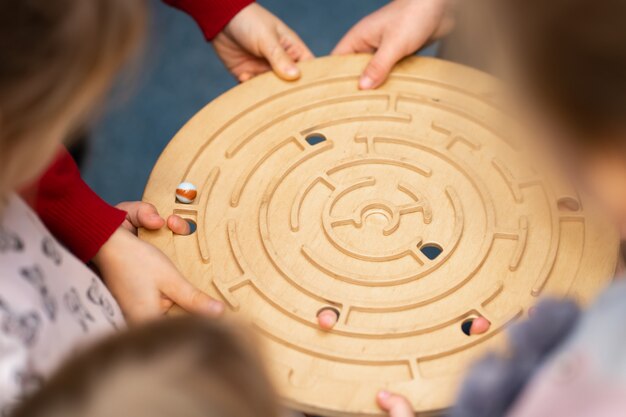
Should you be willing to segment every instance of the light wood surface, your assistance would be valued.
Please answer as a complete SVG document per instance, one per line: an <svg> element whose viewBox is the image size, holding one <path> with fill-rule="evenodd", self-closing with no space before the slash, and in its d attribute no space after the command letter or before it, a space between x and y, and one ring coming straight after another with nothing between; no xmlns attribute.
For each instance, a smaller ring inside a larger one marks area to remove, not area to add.
<svg viewBox="0 0 626 417"><path fill-rule="evenodd" d="M411 58L397 66L386 85L376 91L358 91L357 80L369 57L361 56L323 58L302 65L303 78L296 82L283 82L270 73L238 86L203 108L181 129L162 154L151 175L144 197L165 216L174 213L197 222L197 231L189 236L173 236L169 231L141 232L141 237L161 248L194 284L227 304L230 310L251 319L262 336L272 374L286 403L296 409L328 416L379 415L374 394L381 388L407 395L419 413L450 407L459 381L470 362L490 348L503 347L503 327L523 316L542 294L569 295L584 303L593 298L612 277L617 257L617 234L599 220L567 185L541 177L506 132L510 122L494 102L497 84L491 77L471 69L435 59ZM339 322L331 332L318 330L316 314L329 306L340 312ZM460 328L465 319L483 316L492 324L485 334L468 336ZM198 187L198 195L191 205L175 201L176 186L187 181Z"/></svg>

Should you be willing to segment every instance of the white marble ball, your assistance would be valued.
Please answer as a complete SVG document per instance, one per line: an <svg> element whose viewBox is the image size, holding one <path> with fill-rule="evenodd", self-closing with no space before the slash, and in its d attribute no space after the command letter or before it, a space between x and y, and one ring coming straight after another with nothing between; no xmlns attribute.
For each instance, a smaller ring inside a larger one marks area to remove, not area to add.
<svg viewBox="0 0 626 417"><path fill-rule="evenodd" d="M192 204L197 195L197 188L192 184L188 182L183 182L178 185L176 192L176 199L180 202L186 204Z"/></svg>

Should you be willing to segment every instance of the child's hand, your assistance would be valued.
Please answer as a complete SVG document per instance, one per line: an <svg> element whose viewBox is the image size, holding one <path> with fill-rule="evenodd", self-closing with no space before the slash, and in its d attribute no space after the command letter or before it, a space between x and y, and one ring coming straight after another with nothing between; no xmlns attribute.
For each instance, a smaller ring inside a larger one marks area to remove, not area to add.
<svg viewBox="0 0 626 417"><path fill-rule="evenodd" d="M212 42L216 52L230 72L242 83L259 74L272 70L281 78L287 80L294 80L300 78L300 72L295 63L301 61L312 59L314 56L297 34L288 27L279 19L257 3L252 3L237 14L220 33L216 36Z"/></svg>
<svg viewBox="0 0 626 417"><path fill-rule="evenodd" d="M448 6L451 0L394 0L387 5L362 19L342 38L333 51L332 55L340 55L354 53L375 52L374 56L364 71L359 81L359 88L364 89L376 88L384 82L395 64L404 57L413 54L428 42L445 35L451 30L454 24L452 17L447 12Z"/></svg>
<svg viewBox="0 0 626 417"><path fill-rule="evenodd" d="M139 226L151 229L160 229L166 222L158 214L154 206L146 203L133 202L117 205L128 212L126 221L109 239L92 260L101 273L105 283L119 304L127 320L132 323L154 318L163 315L175 304L186 310L210 316L220 315L224 309L223 303L213 299L196 288L183 277L172 262L157 248L139 239L134 233ZM170 216L167 223L174 232L180 234L189 233L188 224L178 216Z"/></svg>
<svg viewBox="0 0 626 417"><path fill-rule="evenodd" d="M412 407L408 400L403 396L390 393L386 391L380 391L377 395L376 399L379 407L388 413L390 417L414 417Z"/></svg>
<svg viewBox="0 0 626 417"><path fill-rule="evenodd" d="M151 204L139 201L119 203L116 207L127 212L127 216L122 226L134 234L137 234L137 228L143 228L150 230L158 230L164 226L166 222L159 214L156 208ZM180 235L186 235L190 233L190 225L183 219L176 215L170 215L167 220L167 227L174 233Z"/></svg>

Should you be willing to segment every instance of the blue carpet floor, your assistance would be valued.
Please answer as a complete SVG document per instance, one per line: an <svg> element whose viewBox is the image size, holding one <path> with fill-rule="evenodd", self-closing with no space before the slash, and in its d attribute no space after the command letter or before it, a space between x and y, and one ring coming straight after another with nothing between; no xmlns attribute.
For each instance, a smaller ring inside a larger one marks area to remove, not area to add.
<svg viewBox="0 0 626 417"><path fill-rule="evenodd" d="M111 203L140 199L152 167L161 152L173 135L195 112L217 96L235 85L235 81L225 69L194 23L187 15L153 0L150 4L152 11L150 31L142 64L131 82L127 81L117 88L98 125L91 134L90 150L83 169L84 178L101 196ZM299 34L317 56L327 55L346 31L362 17L388 2L381 0L267 0L259 2L280 17Z"/></svg>

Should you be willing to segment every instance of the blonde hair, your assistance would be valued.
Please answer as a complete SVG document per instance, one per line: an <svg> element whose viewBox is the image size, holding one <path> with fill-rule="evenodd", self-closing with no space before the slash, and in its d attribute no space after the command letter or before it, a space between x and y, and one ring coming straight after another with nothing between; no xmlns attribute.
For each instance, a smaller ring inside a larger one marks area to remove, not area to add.
<svg viewBox="0 0 626 417"><path fill-rule="evenodd" d="M138 44L145 25L145 5L143 0L0 0L0 193L5 193L33 177L43 169L52 158L59 143L86 120L122 65Z"/></svg>
<svg viewBox="0 0 626 417"><path fill-rule="evenodd" d="M37 393L29 399L14 413L12 417L107 417L113 415L129 415L135 417L277 417L281 414L276 395L263 365L258 343L246 327L220 321L186 316L159 321L118 334L113 337L73 358Z"/></svg>

